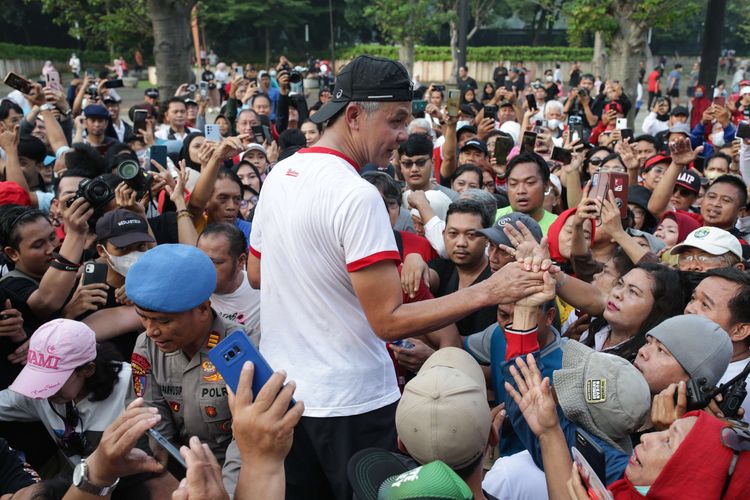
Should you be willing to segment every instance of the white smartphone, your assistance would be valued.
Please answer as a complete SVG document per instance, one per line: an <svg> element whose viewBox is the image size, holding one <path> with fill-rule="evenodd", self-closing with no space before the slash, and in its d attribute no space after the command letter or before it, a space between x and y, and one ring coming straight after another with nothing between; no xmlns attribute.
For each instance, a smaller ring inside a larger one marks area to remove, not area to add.
<svg viewBox="0 0 750 500"><path fill-rule="evenodd" d="M204 130L204 134L207 141L216 142L220 142L221 140L220 125L216 124L206 124Z"/></svg>
<svg viewBox="0 0 750 500"><path fill-rule="evenodd" d="M627 118L617 118L616 121L616 129L618 130L627 129L628 125Z"/></svg>

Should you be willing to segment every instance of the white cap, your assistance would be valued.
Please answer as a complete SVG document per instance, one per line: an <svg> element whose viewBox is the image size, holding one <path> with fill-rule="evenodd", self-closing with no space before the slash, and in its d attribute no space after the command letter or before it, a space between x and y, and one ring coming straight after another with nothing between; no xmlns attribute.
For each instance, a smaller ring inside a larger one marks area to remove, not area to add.
<svg viewBox="0 0 750 500"><path fill-rule="evenodd" d="M246 148L241 157L241 161L244 160L245 156L251 151L255 150L259 151L263 153L263 155L267 157L267 155L266 151L263 146L257 143L250 143Z"/></svg>
<svg viewBox="0 0 750 500"><path fill-rule="evenodd" d="M446 218L448 209L452 201L445 193L437 190L425 190L425 195L435 215L444 222ZM404 206L408 207L407 197L413 191L409 190L406 190L403 195L403 202ZM409 212L413 215L419 216L419 212L417 209L413 209ZM423 223L427 223L429 221L422 221Z"/></svg>
<svg viewBox="0 0 750 500"><path fill-rule="evenodd" d="M500 130L511 135L514 142L514 144L518 144L521 130L520 131L521 127L519 123L514 121L506 121L500 126Z"/></svg>
<svg viewBox="0 0 750 500"><path fill-rule="evenodd" d="M562 186L561 182L559 178L556 174L550 174L550 184L554 186L557 191L558 195L562 193Z"/></svg>
<svg viewBox="0 0 750 500"><path fill-rule="evenodd" d="M750 86L745 86L740 89L739 95L742 96L747 95L745 94L750 94Z"/></svg>
<svg viewBox="0 0 750 500"><path fill-rule="evenodd" d="M691 232L683 242L673 247L671 254L678 254L690 247L699 249L713 255L722 255L729 252L735 254L738 258L742 259L742 248L738 239L730 233L722 229L714 227L704 226Z"/></svg>

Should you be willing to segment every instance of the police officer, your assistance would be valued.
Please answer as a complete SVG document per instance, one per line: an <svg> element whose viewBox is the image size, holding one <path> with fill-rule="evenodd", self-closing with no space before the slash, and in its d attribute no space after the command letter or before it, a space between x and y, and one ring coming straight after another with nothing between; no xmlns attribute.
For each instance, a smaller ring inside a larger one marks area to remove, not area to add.
<svg viewBox="0 0 750 500"><path fill-rule="evenodd" d="M216 273L213 263L206 254L194 247L178 244L164 244L147 251L128 271L125 284L127 296L135 305L146 331L138 337L131 360L133 391L131 398L143 397L148 405L159 409L161 420L155 428L178 446L187 445L191 436L196 436L203 442L207 443L219 462L223 463L232 438L231 417L225 382L207 356L210 349L231 332L242 327L222 319L212 310L209 299L216 285Z"/></svg>

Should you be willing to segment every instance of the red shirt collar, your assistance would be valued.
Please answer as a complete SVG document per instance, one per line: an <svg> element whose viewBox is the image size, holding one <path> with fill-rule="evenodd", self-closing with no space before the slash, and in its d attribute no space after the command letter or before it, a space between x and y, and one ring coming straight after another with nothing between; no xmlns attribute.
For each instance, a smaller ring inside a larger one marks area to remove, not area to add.
<svg viewBox="0 0 750 500"><path fill-rule="evenodd" d="M353 166L356 171L359 172L360 168L358 164L353 160L339 151L330 148L314 146L308 148L304 148L298 151L298 153L309 153L328 154L336 156L346 161Z"/></svg>

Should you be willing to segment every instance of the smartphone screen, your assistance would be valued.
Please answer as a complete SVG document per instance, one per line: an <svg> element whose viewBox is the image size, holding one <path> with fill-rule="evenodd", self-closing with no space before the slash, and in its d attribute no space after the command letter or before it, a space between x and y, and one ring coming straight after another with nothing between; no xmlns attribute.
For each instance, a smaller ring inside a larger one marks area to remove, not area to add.
<svg viewBox="0 0 750 500"><path fill-rule="evenodd" d="M572 161L572 151L562 148L554 146L551 155L551 159L559 162L566 165Z"/></svg>
<svg viewBox="0 0 750 500"><path fill-rule="evenodd" d="M722 96L718 96L713 99L713 104L723 107L726 103L726 98Z"/></svg>
<svg viewBox="0 0 750 500"><path fill-rule="evenodd" d="M116 79L114 80L108 80L104 83L104 87L108 89L119 88L123 87L123 83L122 79Z"/></svg>
<svg viewBox="0 0 750 500"><path fill-rule="evenodd" d="M14 89L18 90L24 94L30 94L33 89L33 84L28 80L20 76L13 72L9 72L4 79L4 83L10 87Z"/></svg>
<svg viewBox="0 0 750 500"><path fill-rule="evenodd" d="M150 147L150 159L155 161L164 168L167 168L167 146L163 145L155 145Z"/></svg>
<svg viewBox="0 0 750 500"><path fill-rule="evenodd" d="M167 464L167 470L178 480L183 478L186 476L187 464L177 448L164 436L159 432L152 428L147 431L149 435L157 444L168 452L169 456Z"/></svg>
<svg viewBox="0 0 750 500"><path fill-rule="evenodd" d="M147 127L146 120L149 113L145 110L134 110L133 129L137 132L141 130L145 131Z"/></svg>
<svg viewBox="0 0 750 500"><path fill-rule="evenodd" d="M532 110L538 109L537 107L536 100L533 94L526 94L526 99L529 109Z"/></svg>
<svg viewBox="0 0 750 500"><path fill-rule="evenodd" d="M496 121L497 121L498 106L494 105L485 105L484 108L484 118L491 118Z"/></svg>
<svg viewBox="0 0 750 500"><path fill-rule="evenodd" d="M537 133L533 132L525 131L522 137L522 150L530 152L534 152L537 138Z"/></svg>
<svg viewBox="0 0 750 500"><path fill-rule="evenodd" d="M208 352L208 356L233 392L237 392L242 367L245 361L251 361L254 365L254 371L252 383L253 400L274 373L273 369L269 366L265 359L242 330L237 330L226 337ZM296 402L292 399L290 407Z"/></svg>
<svg viewBox="0 0 750 500"><path fill-rule="evenodd" d="M448 91L448 96L446 104L446 108L449 116L452 117L457 117L458 115L459 109L460 91L452 89Z"/></svg>
<svg viewBox="0 0 750 500"><path fill-rule="evenodd" d="M507 162L507 157L513 147L513 140L509 137L502 136L498 136L495 143L494 150L494 154L495 160L498 165L505 165Z"/></svg>
<svg viewBox="0 0 750 500"><path fill-rule="evenodd" d="M744 122L740 122L737 127L736 137L743 139L750 139L750 123Z"/></svg>

